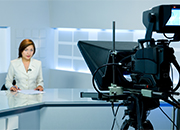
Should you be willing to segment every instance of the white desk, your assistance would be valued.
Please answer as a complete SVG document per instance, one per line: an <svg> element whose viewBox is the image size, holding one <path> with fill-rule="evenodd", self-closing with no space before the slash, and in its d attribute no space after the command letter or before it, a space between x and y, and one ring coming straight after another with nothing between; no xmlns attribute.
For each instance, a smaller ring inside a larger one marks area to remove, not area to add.
<svg viewBox="0 0 180 130"><path fill-rule="evenodd" d="M5 127L11 127L6 125L8 121L8 124L12 119L19 121L14 124L9 124L14 126L14 128L18 128L18 130L23 130L27 129L36 130L57 130L55 129L62 130L77 130L81 129L86 130L109 130L111 127L113 119L113 115L111 109L111 104L104 101L100 101L92 100L88 98L80 98L80 92L84 91L85 92L94 91L92 90L70 89L45 89L45 93L36 95L24 95L20 93L12 93L8 91L0 91L0 127L2 126L1 123L5 123ZM161 113L159 109L154 109L151 113L149 117L148 117L151 122L156 130L171 130L171 124L169 120ZM122 118L124 114L125 107L121 107L118 113L117 117L120 127L123 121ZM161 103L162 108L165 110L167 114L171 117L172 111L172 107L166 103ZM118 129L118 125L117 127L116 124L114 130Z"/></svg>

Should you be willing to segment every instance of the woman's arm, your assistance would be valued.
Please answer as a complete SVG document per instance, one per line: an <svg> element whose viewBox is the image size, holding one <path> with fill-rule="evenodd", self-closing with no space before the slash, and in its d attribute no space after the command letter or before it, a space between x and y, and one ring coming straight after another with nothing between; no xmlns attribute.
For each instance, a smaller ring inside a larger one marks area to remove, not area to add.
<svg viewBox="0 0 180 130"><path fill-rule="evenodd" d="M6 78L6 82L5 85L7 89L9 89L13 86L12 85L14 74L14 69L11 61L10 64Z"/></svg>

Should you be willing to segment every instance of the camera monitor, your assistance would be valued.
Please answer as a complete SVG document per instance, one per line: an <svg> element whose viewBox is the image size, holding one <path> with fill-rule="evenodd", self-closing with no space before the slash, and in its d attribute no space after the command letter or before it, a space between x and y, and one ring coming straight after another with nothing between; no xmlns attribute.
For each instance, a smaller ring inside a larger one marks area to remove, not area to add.
<svg viewBox="0 0 180 130"><path fill-rule="evenodd" d="M180 27L180 5L161 5L159 6L154 7L150 10L144 11L143 14L143 23L147 29L149 25L152 21L154 24L153 32L154 31L155 31L159 33L179 33ZM154 19L151 19L150 21L151 16L154 16Z"/></svg>
<svg viewBox="0 0 180 130"><path fill-rule="evenodd" d="M180 26L180 8L172 8L171 13L171 15L167 23L166 22L166 26Z"/></svg>
<svg viewBox="0 0 180 130"><path fill-rule="evenodd" d="M100 67L105 64L110 63L112 63L112 58L111 53L113 49L112 48L112 42L108 41L79 41L78 44L79 50L80 50L82 55L92 74ZM108 88L113 82L112 66L107 66L102 68L96 73L95 80L97 85L100 90L109 90ZM116 42L116 48L117 54L115 57L115 61L116 63L120 62L120 60L127 56L135 53L132 49L139 44L136 42ZM120 73L124 70L118 70L121 68L116 67L115 76L115 84L119 86L127 85L131 86L131 82L124 81L119 73ZM126 72L123 73L126 74Z"/></svg>

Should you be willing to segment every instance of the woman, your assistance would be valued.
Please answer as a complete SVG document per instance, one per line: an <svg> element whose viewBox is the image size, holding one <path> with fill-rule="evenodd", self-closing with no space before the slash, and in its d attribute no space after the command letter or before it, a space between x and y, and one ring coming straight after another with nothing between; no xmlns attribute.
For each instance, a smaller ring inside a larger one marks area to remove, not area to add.
<svg viewBox="0 0 180 130"><path fill-rule="evenodd" d="M32 58L32 57L35 53L36 49L33 41L29 39L24 39L21 43L19 47L19 55L17 59L11 61L8 71L8 74L7 74L5 86L12 91L16 91L21 89L23 90L28 89L32 89L36 90L43 91L43 85L42 68L41 61L40 61L33 59ZM17 81L16 82L16 85L12 85L13 80Z"/></svg>

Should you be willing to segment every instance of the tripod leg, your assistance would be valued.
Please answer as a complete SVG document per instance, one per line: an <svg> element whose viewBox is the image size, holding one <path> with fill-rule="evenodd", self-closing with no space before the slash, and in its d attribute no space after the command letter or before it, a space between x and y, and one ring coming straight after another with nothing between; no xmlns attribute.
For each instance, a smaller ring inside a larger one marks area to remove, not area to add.
<svg viewBox="0 0 180 130"><path fill-rule="evenodd" d="M149 120L146 120L143 124L143 126L144 130L154 130L153 126Z"/></svg>
<svg viewBox="0 0 180 130"><path fill-rule="evenodd" d="M140 113L141 113L140 107L139 98L133 95L132 96L135 100L136 108L136 112L137 116L136 114L137 118L137 130L144 130L142 125L142 121Z"/></svg>
<svg viewBox="0 0 180 130"><path fill-rule="evenodd" d="M120 129L121 130L128 130L130 123L129 125L129 120L125 120L122 125Z"/></svg>

